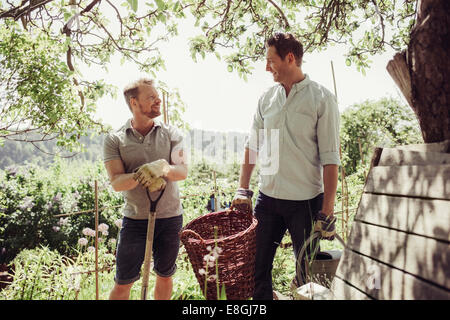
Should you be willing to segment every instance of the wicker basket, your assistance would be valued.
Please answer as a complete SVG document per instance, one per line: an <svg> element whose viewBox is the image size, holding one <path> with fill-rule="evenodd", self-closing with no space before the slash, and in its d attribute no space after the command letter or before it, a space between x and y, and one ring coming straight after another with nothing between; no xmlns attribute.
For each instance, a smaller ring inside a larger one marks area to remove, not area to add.
<svg viewBox="0 0 450 320"><path fill-rule="evenodd" d="M216 268L215 261L213 267L206 268L206 262L204 257L210 255L211 249L218 247L222 250L217 259L219 288L225 287L226 298L232 300L248 299L252 296L254 288L254 271L256 244L256 229L257 221L251 213L244 213L233 210L227 210L218 212L208 213L189 222L180 232L180 238L186 249L195 274L203 293L205 292L205 277L209 278L207 284L206 299L211 300L218 299L217 295ZM204 270L209 270L205 275Z"/></svg>

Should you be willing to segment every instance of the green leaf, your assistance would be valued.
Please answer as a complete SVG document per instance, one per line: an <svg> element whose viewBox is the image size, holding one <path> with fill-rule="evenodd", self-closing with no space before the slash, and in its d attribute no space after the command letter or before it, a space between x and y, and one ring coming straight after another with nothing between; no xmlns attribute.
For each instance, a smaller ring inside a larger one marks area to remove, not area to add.
<svg viewBox="0 0 450 320"><path fill-rule="evenodd" d="M346 63L347 66L351 66L351 60L348 58L347 58L345 63Z"/></svg>
<svg viewBox="0 0 450 320"><path fill-rule="evenodd" d="M166 17L164 13L160 13L159 15L158 13L157 19L162 22L165 23L166 23Z"/></svg>
<svg viewBox="0 0 450 320"><path fill-rule="evenodd" d="M166 5L165 5L164 1L160 0L155 0L155 2L157 5L159 10L161 10L161 11L166 9Z"/></svg>
<svg viewBox="0 0 450 320"><path fill-rule="evenodd" d="M225 285L223 284L221 289L220 294L219 300L227 300L225 288Z"/></svg>
<svg viewBox="0 0 450 320"><path fill-rule="evenodd" d="M180 1L177 1L175 4L174 8L173 9L174 12L177 12L180 6Z"/></svg>
<svg viewBox="0 0 450 320"><path fill-rule="evenodd" d="M134 12L137 12L138 6L138 0L127 0L131 7Z"/></svg>
<svg viewBox="0 0 450 320"><path fill-rule="evenodd" d="M72 15L71 14L70 12L64 12L64 21L68 21Z"/></svg>

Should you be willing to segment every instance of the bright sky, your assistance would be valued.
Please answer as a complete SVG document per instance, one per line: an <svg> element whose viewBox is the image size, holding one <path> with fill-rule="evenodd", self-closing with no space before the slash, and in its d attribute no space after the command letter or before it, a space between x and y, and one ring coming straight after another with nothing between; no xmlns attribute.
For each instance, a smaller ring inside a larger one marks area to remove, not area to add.
<svg viewBox="0 0 450 320"><path fill-rule="evenodd" d="M156 80L162 80L171 88L178 88L180 95L186 106L185 119L193 128L216 131L229 131L248 132L257 104L258 98L266 89L274 84L271 74L265 71L265 61L256 64L253 74L249 76L247 83L235 73L228 72L226 64L220 61L213 55L207 55L205 60L199 59L196 64L191 58L188 46L188 39L195 33L182 31L190 29L179 25L179 36L159 48L166 62L166 69L159 72ZM331 69L332 60L335 72L338 101L341 112L350 105L361 102L367 99L377 99L382 97L389 96L402 99L400 92L386 70L387 63L394 55L393 51L371 58L372 62L370 69L366 70L366 77L357 71L355 66L346 67L343 47L334 47L319 53L304 53L303 71L309 75L311 79L323 85L334 93L333 79ZM118 87L117 99L113 99L109 97L101 99L98 104L97 116L105 123L109 124L114 128L119 128L131 115L122 95L122 90L124 86L142 76L151 76L142 73L132 64L125 64L121 66L118 60L110 67L109 73L99 70L92 70L98 77L103 73L103 78Z"/></svg>

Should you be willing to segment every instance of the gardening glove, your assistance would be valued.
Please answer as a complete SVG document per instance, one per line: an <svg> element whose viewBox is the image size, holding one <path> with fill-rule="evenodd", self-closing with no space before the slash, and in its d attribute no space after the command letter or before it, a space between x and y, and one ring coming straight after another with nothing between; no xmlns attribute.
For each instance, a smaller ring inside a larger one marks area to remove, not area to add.
<svg viewBox="0 0 450 320"><path fill-rule="evenodd" d="M166 181L161 177L159 177L150 180L150 184L147 187L147 189L151 192L160 191L164 189L166 185Z"/></svg>
<svg viewBox="0 0 450 320"><path fill-rule="evenodd" d="M161 159L148 163L144 164L134 170L133 179L137 181L145 187L147 188L151 185L156 183L156 179L161 177L166 176L169 171L170 167L168 163L165 159ZM158 185L162 185L162 181L159 180Z"/></svg>
<svg viewBox="0 0 450 320"><path fill-rule="evenodd" d="M320 232L320 238L326 240L334 240L335 234L336 234L335 225L336 218L332 215L328 216L320 211L316 214L315 219L314 228L314 232Z"/></svg>
<svg viewBox="0 0 450 320"><path fill-rule="evenodd" d="M240 211L251 213L253 212L252 207L252 201L253 191L249 190L250 189L239 188L236 193L232 201L231 207L236 209Z"/></svg>

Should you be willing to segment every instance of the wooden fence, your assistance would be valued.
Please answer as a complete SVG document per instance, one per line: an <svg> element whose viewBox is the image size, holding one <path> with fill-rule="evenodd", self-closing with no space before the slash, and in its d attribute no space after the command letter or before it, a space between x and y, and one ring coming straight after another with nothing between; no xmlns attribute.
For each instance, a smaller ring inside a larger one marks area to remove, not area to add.
<svg viewBox="0 0 450 320"><path fill-rule="evenodd" d="M450 299L450 141L442 143L423 145L404 146L395 148L377 148L352 227L347 245L340 262L331 289L335 299Z"/></svg>

